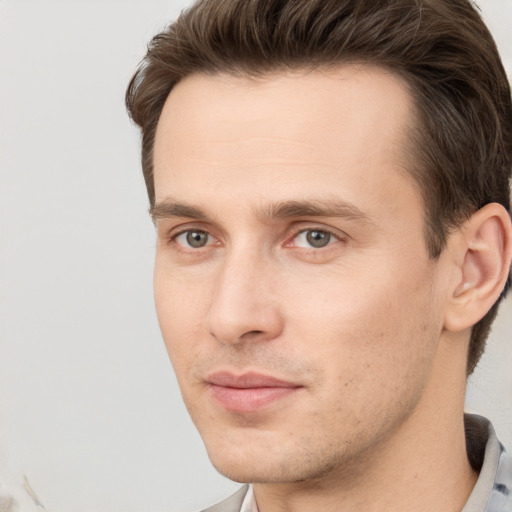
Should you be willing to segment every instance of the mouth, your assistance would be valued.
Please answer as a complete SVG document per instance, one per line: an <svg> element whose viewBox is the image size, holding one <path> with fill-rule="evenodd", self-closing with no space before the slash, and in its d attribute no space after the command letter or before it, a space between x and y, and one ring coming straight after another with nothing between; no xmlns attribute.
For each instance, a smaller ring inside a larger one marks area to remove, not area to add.
<svg viewBox="0 0 512 512"><path fill-rule="evenodd" d="M205 379L213 399L228 411L241 413L256 412L266 408L275 402L283 400L294 394L303 387L295 383L275 378L275 377L257 373L246 373L239 376L229 372L217 372L210 375Z"/></svg>

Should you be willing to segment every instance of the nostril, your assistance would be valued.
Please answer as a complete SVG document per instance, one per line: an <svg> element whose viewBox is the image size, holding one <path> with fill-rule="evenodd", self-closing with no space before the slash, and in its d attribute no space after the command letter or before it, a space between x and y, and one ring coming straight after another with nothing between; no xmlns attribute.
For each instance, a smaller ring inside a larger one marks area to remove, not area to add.
<svg viewBox="0 0 512 512"><path fill-rule="evenodd" d="M243 335L248 337L252 336L259 335L263 333L263 331L259 330L253 330L248 332Z"/></svg>

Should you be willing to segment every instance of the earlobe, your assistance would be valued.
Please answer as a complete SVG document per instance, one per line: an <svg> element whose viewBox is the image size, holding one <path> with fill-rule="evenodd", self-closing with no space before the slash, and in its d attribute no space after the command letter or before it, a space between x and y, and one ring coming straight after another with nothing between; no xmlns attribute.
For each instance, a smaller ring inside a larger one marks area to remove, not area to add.
<svg viewBox="0 0 512 512"><path fill-rule="evenodd" d="M445 318L445 329L452 331L459 331L469 328L481 319L498 299L504 288L509 274L512 256L512 230L510 216L504 207L494 202L485 206L470 217L454 236L457 238L454 250L458 253L459 277L452 294Z"/></svg>

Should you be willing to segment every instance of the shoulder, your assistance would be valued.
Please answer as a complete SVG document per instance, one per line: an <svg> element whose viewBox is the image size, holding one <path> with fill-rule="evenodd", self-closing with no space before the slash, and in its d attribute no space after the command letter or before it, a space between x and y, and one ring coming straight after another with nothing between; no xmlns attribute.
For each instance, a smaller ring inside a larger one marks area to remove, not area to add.
<svg viewBox="0 0 512 512"><path fill-rule="evenodd" d="M202 512L239 512L246 494L249 488L249 485L244 485L234 494L223 501L213 506L203 510Z"/></svg>

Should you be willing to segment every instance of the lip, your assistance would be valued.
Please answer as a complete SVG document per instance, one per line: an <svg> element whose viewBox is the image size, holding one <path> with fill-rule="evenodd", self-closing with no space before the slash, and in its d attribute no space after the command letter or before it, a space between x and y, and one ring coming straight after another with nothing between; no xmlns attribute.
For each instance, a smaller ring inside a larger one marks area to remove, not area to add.
<svg viewBox="0 0 512 512"><path fill-rule="evenodd" d="M266 408L276 402L284 399L297 392L302 386L295 383L283 380L263 374L252 372L237 375L230 372L215 372L205 379L209 387L209 391L217 403L229 411L236 412L256 412Z"/></svg>

